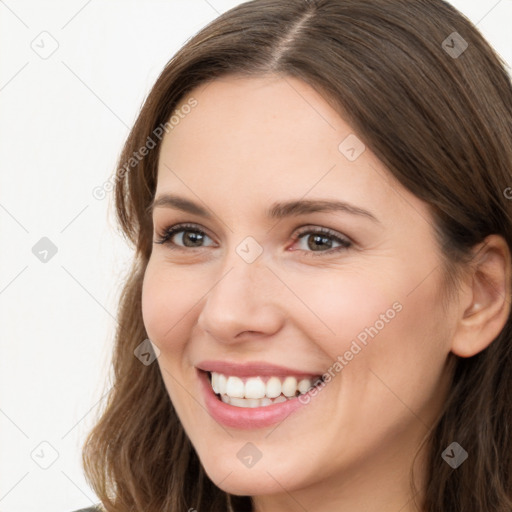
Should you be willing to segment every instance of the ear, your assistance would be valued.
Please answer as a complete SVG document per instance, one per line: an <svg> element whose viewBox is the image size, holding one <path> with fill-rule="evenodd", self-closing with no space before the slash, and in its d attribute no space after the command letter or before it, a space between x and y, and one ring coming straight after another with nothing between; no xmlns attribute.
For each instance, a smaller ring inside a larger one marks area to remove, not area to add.
<svg viewBox="0 0 512 512"><path fill-rule="evenodd" d="M460 298L459 307L456 311L459 318L452 341L451 351L461 357L470 357L486 349L499 334L507 322L511 307L511 258L508 246L503 237L494 234L489 236L473 249L474 261L471 265L471 270L467 276Z"/></svg>

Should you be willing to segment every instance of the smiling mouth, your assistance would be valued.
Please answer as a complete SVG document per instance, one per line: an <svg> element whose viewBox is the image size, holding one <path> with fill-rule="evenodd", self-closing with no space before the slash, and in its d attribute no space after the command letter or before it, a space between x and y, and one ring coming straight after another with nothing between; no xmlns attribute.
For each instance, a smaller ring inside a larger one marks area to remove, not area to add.
<svg viewBox="0 0 512 512"><path fill-rule="evenodd" d="M250 408L263 407L292 400L307 392L312 388L324 382L322 376L308 378L289 376L263 376L245 377L231 376L216 372L206 372L212 389L217 398L227 404L237 407Z"/></svg>

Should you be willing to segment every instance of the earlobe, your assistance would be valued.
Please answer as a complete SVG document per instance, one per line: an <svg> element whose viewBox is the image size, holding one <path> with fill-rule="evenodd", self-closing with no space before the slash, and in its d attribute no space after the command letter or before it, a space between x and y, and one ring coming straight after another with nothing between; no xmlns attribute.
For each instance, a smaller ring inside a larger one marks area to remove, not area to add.
<svg viewBox="0 0 512 512"><path fill-rule="evenodd" d="M459 319L452 341L451 351L460 357L471 357L487 348L501 332L507 321L511 310L511 260L510 251L504 238L498 235L489 235L483 242L474 248L475 257L464 294L464 300L460 300Z"/></svg>

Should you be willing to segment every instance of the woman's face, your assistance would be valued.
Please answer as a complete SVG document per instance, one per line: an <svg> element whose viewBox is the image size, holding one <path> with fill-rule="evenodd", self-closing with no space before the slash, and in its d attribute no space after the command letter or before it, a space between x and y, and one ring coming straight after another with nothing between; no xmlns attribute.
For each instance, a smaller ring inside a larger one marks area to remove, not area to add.
<svg viewBox="0 0 512 512"><path fill-rule="evenodd" d="M181 104L195 98L194 108L182 108L173 129L165 135L161 149L153 214L155 242L172 226L187 224L160 244L154 243L143 285L143 317L149 338L161 350L157 361L173 405L208 475L220 488L235 494L260 495L294 493L324 486L326 494L350 482L351 488L388 477L390 490L406 489L411 460L442 401L452 327L442 309L440 254L434 238L432 218L424 203L404 189L354 134L350 126L307 84L295 78L236 78L231 76L194 90ZM325 381L307 395L296 397L295 381L324 374ZM234 405L218 400L200 368L216 370L216 391L235 395ZM321 207L332 200L348 204L346 208ZM255 396L274 395L286 392L276 403ZM240 401L247 393L253 400Z"/></svg>

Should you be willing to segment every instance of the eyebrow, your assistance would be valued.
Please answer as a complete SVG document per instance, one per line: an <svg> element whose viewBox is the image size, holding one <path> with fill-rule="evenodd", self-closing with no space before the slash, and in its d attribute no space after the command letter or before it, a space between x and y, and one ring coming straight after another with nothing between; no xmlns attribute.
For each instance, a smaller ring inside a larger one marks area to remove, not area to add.
<svg viewBox="0 0 512 512"><path fill-rule="evenodd" d="M274 202L266 212L267 217L274 219L280 219L309 213L339 211L368 218L374 222L380 223L376 216L369 211L343 201L333 200L307 199L309 200L300 199L283 202ZM190 200L180 196L167 194L163 194L155 198L148 208L148 212L152 213L155 208L164 207L180 210L188 213L198 215L210 219L214 216L206 209Z"/></svg>

